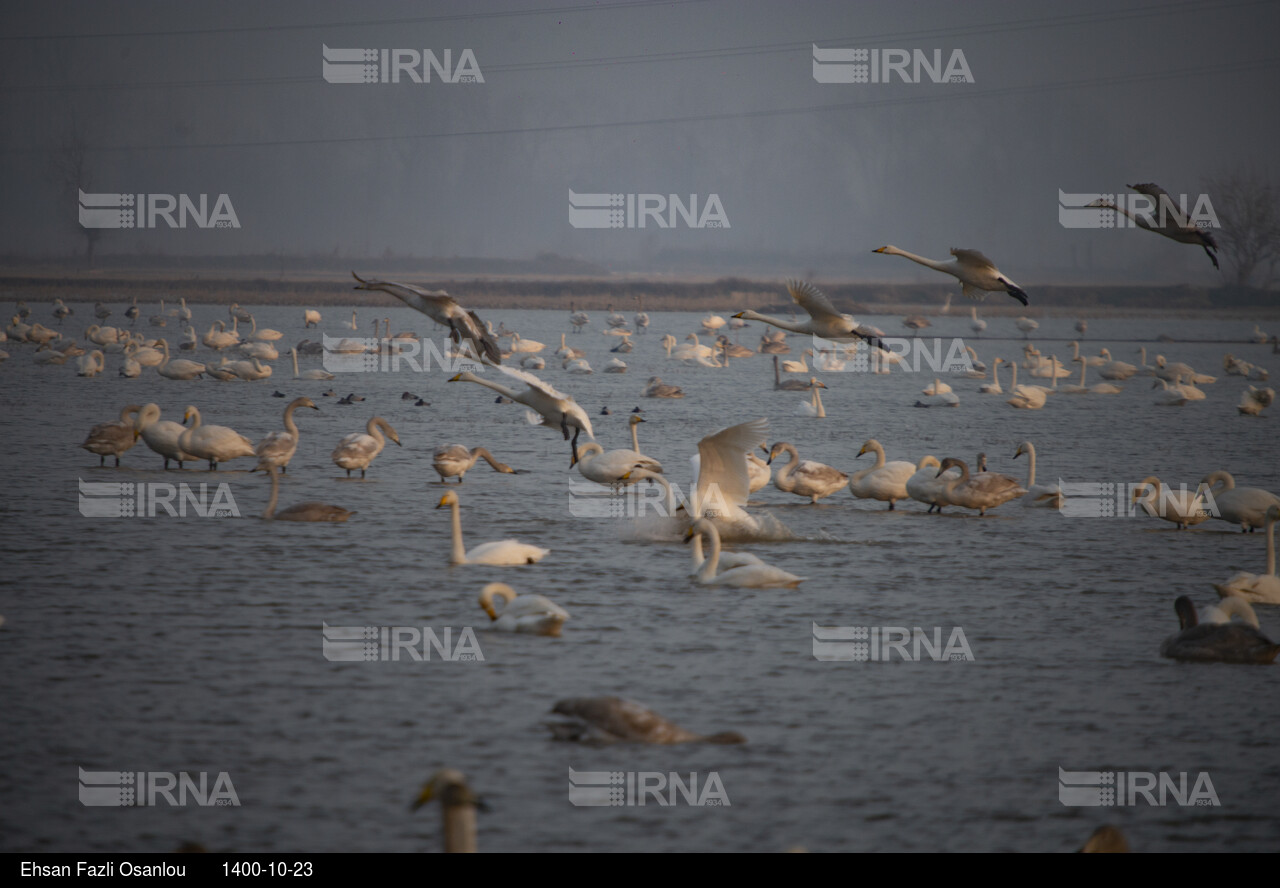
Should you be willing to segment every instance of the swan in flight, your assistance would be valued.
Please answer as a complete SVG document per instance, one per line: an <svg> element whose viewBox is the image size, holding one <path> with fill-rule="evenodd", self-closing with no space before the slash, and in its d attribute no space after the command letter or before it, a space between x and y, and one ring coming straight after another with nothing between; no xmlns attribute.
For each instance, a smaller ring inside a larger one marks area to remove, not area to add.
<svg viewBox="0 0 1280 888"><path fill-rule="evenodd" d="M677 386L667 384L663 383L661 377L654 376L649 379L645 389L642 394L644 397L657 398L666 398L671 399L685 397L683 390Z"/></svg>
<svg viewBox="0 0 1280 888"><path fill-rule="evenodd" d="M949 253L956 258L952 261L931 260L889 245L878 248L872 252L902 256L924 266L956 277L962 284L962 293L970 299L983 300L987 292L1005 292L1025 306L1029 303L1027 293L1001 273L989 258L975 250L952 248Z"/></svg>
<svg viewBox="0 0 1280 888"><path fill-rule="evenodd" d="M1212 517L1240 526L1242 532L1252 531L1265 525L1268 511L1275 507L1280 507L1280 498L1265 489L1250 487L1236 487L1234 478L1229 472L1220 470L1211 473L1202 478L1200 484L1208 487L1208 492L1216 509L1210 509Z"/></svg>
<svg viewBox="0 0 1280 888"><path fill-rule="evenodd" d="M1152 199L1156 206L1148 213L1135 213L1105 198L1092 201L1087 207L1109 209L1127 216L1139 227L1163 236L1180 243L1200 245L1211 260L1215 269L1219 269L1219 262L1216 256L1218 245L1211 232L1192 223L1174 200L1158 185L1151 183L1125 186Z"/></svg>
<svg viewBox="0 0 1280 888"><path fill-rule="evenodd" d="M883 446L875 439L869 439L862 446L857 455L859 457L868 452L874 453L876 458L875 466L852 473L849 480L849 488L854 497L888 502L888 509L893 511L896 501L910 498L905 485L918 468L908 461L895 461L887 463Z"/></svg>
<svg viewBox="0 0 1280 888"><path fill-rule="evenodd" d="M960 468L960 475L942 485L939 507L950 505L977 510L980 516L984 516L986 511L1009 501L1026 495L1027 491L1012 476L983 471L971 478L966 462L949 456L941 462L937 475L942 478L944 472L953 467Z"/></svg>
<svg viewBox="0 0 1280 888"><path fill-rule="evenodd" d="M342 438L331 455L333 462L341 468L345 469L348 477L353 469L360 469L362 480L369 465L382 451L388 438L398 445L402 446L396 431L386 420L378 416L374 416L367 423L365 433L352 433ZM386 438L381 432L386 431Z"/></svg>
<svg viewBox="0 0 1280 888"><path fill-rule="evenodd" d="M794 588L805 579L763 562L747 563L718 572L721 558L721 539L718 531L712 522L704 518L695 520L685 534L686 543L696 535L706 537L711 552L695 573L696 581L702 585L719 585L746 588L768 588L779 587Z"/></svg>
<svg viewBox="0 0 1280 888"><path fill-rule="evenodd" d="M176 461L180 470L183 466L183 462L197 458L182 451L179 445L179 439L186 430L184 426L176 422L160 419L162 410L156 403L149 403L142 408L137 417L134 428L136 435L140 436L149 449L163 457L164 461L164 470L168 469L170 460Z"/></svg>
<svg viewBox="0 0 1280 888"><path fill-rule="evenodd" d="M542 595L534 594L519 595L507 584L496 582L484 585L479 597L479 603L491 620L493 629L499 631L559 637L563 625L570 615L567 611ZM502 599L501 610L495 609L494 597Z"/></svg>
<svg viewBox="0 0 1280 888"><path fill-rule="evenodd" d="M276 466L272 463L265 463L265 470L270 474L271 491L268 503L262 516L263 520L342 523L356 513L339 506L313 501L293 505L277 512L276 508L279 494L279 478ZM250 472L261 470L264 464L261 463Z"/></svg>
<svg viewBox="0 0 1280 888"><path fill-rule="evenodd" d="M1000 364L1006 362L1000 356L993 359L992 372L992 382L983 384L978 388L979 393L988 394L1003 394L1003 389L998 378L998 368Z"/></svg>
<svg viewBox="0 0 1280 888"><path fill-rule="evenodd" d="M626 742L666 745L695 742L718 744L740 744L746 742L746 738L737 732L727 731L709 735L700 735L687 730L637 702L612 696L561 699L552 708L552 714L565 716L570 721L546 724L551 728L554 739L597 745Z"/></svg>
<svg viewBox="0 0 1280 888"><path fill-rule="evenodd" d="M565 395L534 375L519 369L503 366L495 366L496 370L507 376L524 384L524 390L519 390L481 378L468 371L452 377L449 382L464 381L487 387L512 400L525 405L542 417L540 424L546 427L561 430L564 440L570 440L570 429L573 429L571 444L571 468L576 458L578 435L584 431L590 439L595 437L590 418L571 396Z"/></svg>
<svg viewBox="0 0 1280 888"><path fill-rule="evenodd" d="M142 410L141 406L132 404L122 408L118 420L101 423L92 427L85 440L79 447L100 456L100 467L105 465L105 457L109 455L114 457L116 467L120 465L120 456L134 446L138 436L135 431L135 423L131 416Z"/></svg>
<svg viewBox="0 0 1280 888"><path fill-rule="evenodd" d="M826 413L819 394L819 389L828 387L812 376L809 382L811 393L810 399L799 404L799 412L803 415L816 418L826 418Z"/></svg>
<svg viewBox="0 0 1280 888"><path fill-rule="evenodd" d="M1061 509L1063 504L1063 493L1059 485L1036 485L1037 458L1035 447L1031 442L1025 441L1018 445L1013 458L1015 459L1024 454L1028 455L1029 465L1026 485L1027 493L1021 498L1022 506Z"/></svg>
<svg viewBox="0 0 1280 888"><path fill-rule="evenodd" d="M512 540L507 540L484 543L467 551L463 545L460 515L460 503L455 491L449 490L442 497L436 509L447 506L451 507L452 533L450 563L455 565L468 564L482 564L494 566L514 566L536 563L549 554L550 550Z"/></svg>
<svg viewBox="0 0 1280 888"><path fill-rule="evenodd" d="M465 309L444 290L432 291L406 284L373 279L365 280L351 272L358 283L355 289L364 290L379 290L395 296L407 305L430 317L435 322L450 329L450 337L455 344L460 344L464 338L472 344L476 359L484 358L496 365L501 363L500 349L475 312Z"/></svg>
<svg viewBox="0 0 1280 888"><path fill-rule="evenodd" d="M831 466L810 460L801 461L795 445L785 442L777 442L769 449L767 464L771 465L774 459L783 453L789 454L789 459L775 474L773 479L775 487L781 491L810 499L811 504L816 504L819 499L830 495L845 487L849 482L849 476Z"/></svg>
<svg viewBox="0 0 1280 888"><path fill-rule="evenodd" d="M310 369L302 373L299 372L298 349L294 346L290 351L293 367L294 379L317 380L332 380L336 378L335 375L319 368L314 369Z"/></svg>
<svg viewBox="0 0 1280 888"><path fill-rule="evenodd" d="M191 426L179 437L179 448L194 458L208 460L210 471L217 470L218 463L240 458L255 456L253 444L249 439L228 427L215 425L203 426L200 412L192 405L185 408L183 423L191 422Z"/></svg>
<svg viewBox="0 0 1280 888"><path fill-rule="evenodd" d="M1131 496L1131 502L1141 504L1142 509L1150 516L1174 523L1180 531L1203 522L1210 517L1205 507L1204 497L1197 491L1180 490L1174 491L1164 486L1156 476L1148 476L1134 486Z"/></svg>
<svg viewBox="0 0 1280 888"><path fill-rule="evenodd" d="M297 409L304 407L320 411L310 398L304 396L296 399L286 406L283 415L284 429L269 433L253 448L259 460L254 471L275 467L283 472L287 472L287 466L295 454L299 440L299 432L294 419L294 414Z"/></svg>
<svg viewBox="0 0 1280 888"><path fill-rule="evenodd" d="M433 467L441 479L442 483L446 482L448 477L456 477L460 485L466 473L482 458L497 472L511 474L516 472L509 466L496 460L488 450L482 447L477 447L470 450L460 444L449 444L435 448L433 455Z"/></svg>
<svg viewBox="0 0 1280 888"><path fill-rule="evenodd" d="M1223 598L1217 607L1208 609L1218 613L1205 613L1213 622L1201 623L1194 604L1187 596L1180 596L1174 601L1175 611L1179 619L1180 631L1165 640L1160 647L1161 656L1185 661L1272 664L1280 651L1280 647L1261 633L1258 620L1251 606L1241 598L1234 596ZM1230 621L1232 615L1242 616L1242 622Z"/></svg>
<svg viewBox="0 0 1280 888"><path fill-rule="evenodd" d="M833 341L874 340L876 335L862 328L852 316L838 312L827 296L810 283L793 280L786 283L789 295L809 316L807 320L797 322L779 319L748 310L733 314L734 318L760 321L786 331L812 335Z"/></svg>
<svg viewBox="0 0 1280 888"><path fill-rule="evenodd" d="M1280 575L1277 575L1275 539L1275 523L1280 520L1280 507L1272 506L1265 512L1267 541L1267 561L1265 574L1254 574L1246 572L1238 572L1221 584L1213 584L1221 597L1237 596L1253 602L1272 604L1280 604Z"/></svg>

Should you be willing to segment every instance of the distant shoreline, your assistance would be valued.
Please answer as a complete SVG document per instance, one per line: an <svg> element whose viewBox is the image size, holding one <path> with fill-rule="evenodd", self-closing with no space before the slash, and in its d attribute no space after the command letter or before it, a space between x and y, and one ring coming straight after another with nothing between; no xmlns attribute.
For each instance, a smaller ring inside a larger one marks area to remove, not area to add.
<svg viewBox="0 0 1280 888"><path fill-rule="evenodd" d="M985 316L1066 316L1105 317L1150 316L1154 311L1174 317L1219 317L1257 319L1280 317L1280 293L1269 291L1147 286L1026 285L1033 302L1027 309L1000 294L989 294L987 300L974 304L960 294L958 285L842 282L820 280L815 281L841 310L859 314L940 314L948 294L952 297L950 315L967 317L971 303ZM69 302L126 302L136 295L140 302L158 303L160 299L205 304L392 307L401 303L385 293L355 291L349 274L328 271L284 276L263 270L237 273L220 270L176 274L173 270L140 270L65 271L45 267L31 270L8 269L0 277L0 306L6 301L51 302L57 297ZM628 316L636 310L639 296L646 311L713 311L719 313L744 310L787 312L792 308L781 279L710 277L515 275L426 275L395 272L387 277L444 289L472 308L566 310L572 302L578 310L603 311L609 306Z"/></svg>

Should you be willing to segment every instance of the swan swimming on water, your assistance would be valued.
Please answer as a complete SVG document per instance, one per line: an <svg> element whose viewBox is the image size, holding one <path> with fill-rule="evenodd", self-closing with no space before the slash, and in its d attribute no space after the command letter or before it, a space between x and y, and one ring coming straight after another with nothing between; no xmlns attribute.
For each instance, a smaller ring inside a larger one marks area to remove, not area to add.
<svg viewBox="0 0 1280 888"><path fill-rule="evenodd" d="M1277 573L1275 534L1275 525L1280 519L1280 507L1272 506L1267 509L1266 514L1267 561L1265 574L1256 574L1245 572L1238 572L1221 584L1214 584L1215 590L1224 598L1234 595L1256 603L1280 604L1280 577Z"/></svg>
<svg viewBox="0 0 1280 888"><path fill-rule="evenodd" d="M563 625L570 615L567 611L542 595L534 594L519 595L507 584L496 582L484 586L479 597L479 603L491 619L493 629L499 631L559 637ZM494 605L494 597L502 599L503 603L500 612Z"/></svg>
<svg viewBox="0 0 1280 888"><path fill-rule="evenodd" d="M1202 478L1200 484L1207 486L1216 508L1212 510L1212 517L1240 526L1241 531L1252 531L1264 526L1269 508L1280 507L1280 498L1270 492L1260 488L1246 487L1236 487L1234 478L1229 472L1218 470Z"/></svg>
<svg viewBox="0 0 1280 888"><path fill-rule="evenodd" d="M696 535L706 537L710 547L710 556L698 567L695 577L700 585L721 585L748 588L795 587L805 579L758 560L720 571L721 549L721 539L715 525L707 519L698 519L692 523L685 535L686 543Z"/></svg>
<svg viewBox="0 0 1280 888"><path fill-rule="evenodd" d="M1174 603L1181 630L1165 640L1160 647L1161 656L1185 661L1266 664L1274 663L1280 647L1261 633L1259 621L1251 606L1243 599L1233 595L1222 599L1216 607L1207 609L1205 617L1211 622L1200 622L1195 606L1187 596L1179 596ZM1231 621L1231 616L1241 616L1242 622Z"/></svg>
<svg viewBox="0 0 1280 888"><path fill-rule="evenodd" d="M294 505L276 512L279 490L278 470L274 464L266 463L266 470L269 474L271 486L270 498L262 516L263 520L341 523L356 513L339 506L313 501ZM261 463L250 472L255 472L262 468Z"/></svg>
<svg viewBox="0 0 1280 888"><path fill-rule="evenodd" d="M450 489L442 497L436 508L450 507L452 528L450 563L455 565L472 564L482 564L494 566L516 566L536 563L548 554L550 550L512 540L507 540L483 543L467 551L463 545L460 514L460 502L456 492Z"/></svg>
<svg viewBox="0 0 1280 888"><path fill-rule="evenodd" d="M939 505L951 505L977 510L980 516L984 516L985 512L1011 500L1023 496L1028 492L1012 476L982 471L976 476L971 477L966 463L960 459L949 457L942 461L937 474L941 478L946 470L957 466L960 470L960 476L943 484Z"/></svg>
<svg viewBox="0 0 1280 888"><path fill-rule="evenodd" d="M1059 485L1036 485L1037 458L1035 447L1030 441L1025 441L1018 445L1013 458L1026 454L1029 461L1027 481L1025 485L1028 492L1021 498L1022 505L1029 507L1036 507L1062 509L1064 495Z"/></svg>

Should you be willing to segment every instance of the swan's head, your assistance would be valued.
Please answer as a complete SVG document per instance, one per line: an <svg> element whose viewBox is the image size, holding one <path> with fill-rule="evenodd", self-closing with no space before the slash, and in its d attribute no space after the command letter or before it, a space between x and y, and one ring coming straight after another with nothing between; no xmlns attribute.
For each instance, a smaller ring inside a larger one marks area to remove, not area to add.
<svg viewBox="0 0 1280 888"><path fill-rule="evenodd" d="M1264 514L1264 520L1269 523L1280 521L1280 506L1271 505Z"/></svg>
<svg viewBox="0 0 1280 888"><path fill-rule="evenodd" d="M465 381L477 382L478 378L474 374L469 371L465 371L460 373L459 373L449 379L448 382Z"/></svg>
<svg viewBox="0 0 1280 888"><path fill-rule="evenodd" d="M1033 451L1033 445L1029 442L1022 442L1017 448L1013 457L1015 460L1019 455L1028 454Z"/></svg>
<svg viewBox="0 0 1280 888"><path fill-rule="evenodd" d="M820 388L824 389L828 387L823 383L815 378L811 377L809 384L809 388Z"/></svg>
<svg viewBox="0 0 1280 888"><path fill-rule="evenodd" d="M434 774L422 787L418 796L412 804L411 810L415 811L438 797L445 807L468 806L484 809L483 801L476 797L468 785L462 773L454 769L442 769Z"/></svg>
<svg viewBox="0 0 1280 888"><path fill-rule="evenodd" d="M1158 496L1161 484L1158 478L1154 476L1148 476L1134 486L1130 499L1132 503L1136 503L1141 500L1151 502Z"/></svg>
<svg viewBox="0 0 1280 888"><path fill-rule="evenodd" d="M773 459L785 451L786 446L784 442L777 442L772 445L767 452L768 456L766 461L766 465L770 465Z"/></svg>
<svg viewBox="0 0 1280 888"><path fill-rule="evenodd" d="M1155 361L1156 359L1156 365L1162 368L1166 365L1166 358L1162 355L1157 355Z"/></svg>
<svg viewBox="0 0 1280 888"><path fill-rule="evenodd" d="M441 498L436 507L437 509L449 506L459 506L459 500L455 492L451 491L447 491Z"/></svg>
<svg viewBox="0 0 1280 888"><path fill-rule="evenodd" d="M1198 625L1198 615L1195 607L1190 598L1186 596L1179 596L1174 603L1175 611L1179 619L1180 629L1184 630Z"/></svg>
<svg viewBox="0 0 1280 888"><path fill-rule="evenodd" d="M887 245L873 250L873 253L880 253L893 255L902 253L902 250L892 245Z"/></svg>
<svg viewBox="0 0 1280 888"><path fill-rule="evenodd" d="M645 422L645 420L637 414L632 414L629 420L629 424L633 426L639 423Z"/></svg>
<svg viewBox="0 0 1280 888"><path fill-rule="evenodd" d="M710 534L716 532L713 523L705 518L700 518L691 523L684 534L683 541L686 543L690 542L696 536L703 534Z"/></svg>
<svg viewBox="0 0 1280 888"><path fill-rule="evenodd" d="M572 468L590 454L602 454L604 451L602 445L593 441L577 446L571 458L570 468Z"/></svg>
<svg viewBox="0 0 1280 888"><path fill-rule="evenodd" d="M482 590L479 597L479 603L492 620L497 620L498 614L493 603L494 597L500 597L507 603L515 599L517 594L510 586L499 582L494 582L486 585Z"/></svg>
<svg viewBox="0 0 1280 888"><path fill-rule="evenodd" d="M856 457L859 457L869 452L874 452L876 448L880 446L875 439L868 439L861 447Z"/></svg>
<svg viewBox="0 0 1280 888"><path fill-rule="evenodd" d="M949 457L943 460L940 465L935 477L939 477L949 469L953 467L958 467L967 473L967 466L961 459Z"/></svg>
<svg viewBox="0 0 1280 888"><path fill-rule="evenodd" d="M319 411L319 409L315 403L308 397L303 396L296 399L289 405L300 408L303 407L310 408Z"/></svg>
<svg viewBox="0 0 1280 888"><path fill-rule="evenodd" d="M1083 846L1079 849L1079 853L1129 853L1130 849L1127 839L1119 829L1110 825L1103 825L1095 830Z"/></svg>

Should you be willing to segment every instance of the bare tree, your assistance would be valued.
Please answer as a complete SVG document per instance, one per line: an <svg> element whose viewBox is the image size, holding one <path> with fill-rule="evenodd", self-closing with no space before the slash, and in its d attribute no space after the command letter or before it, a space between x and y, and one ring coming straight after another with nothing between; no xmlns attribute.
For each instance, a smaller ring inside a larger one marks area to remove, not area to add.
<svg viewBox="0 0 1280 888"><path fill-rule="evenodd" d="M1206 186L1221 228L1214 233L1221 250L1234 271L1234 284L1243 287L1258 286L1264 289L1272 287L1280 278L1280 193L1280 187L1259 172L1235 169L1216 173L1207 178Z"/></svg>
<svg viewBox="0 0 1280 888"><path fill-rule="evenodd" d="M67 208L77 204L80 190L93 191L93 174L90 159L90 143L77 118L73 117L61 136L57 137L48 157L48 176L58 188ZM103 229L82 227L77 224L77 229L85 239L85 264L92 267L97 243L105 232Z"/></svg>

